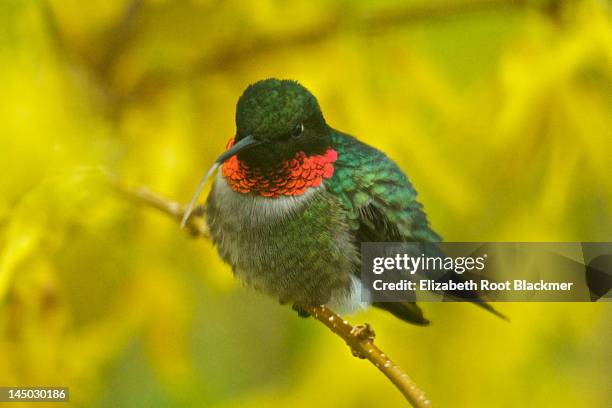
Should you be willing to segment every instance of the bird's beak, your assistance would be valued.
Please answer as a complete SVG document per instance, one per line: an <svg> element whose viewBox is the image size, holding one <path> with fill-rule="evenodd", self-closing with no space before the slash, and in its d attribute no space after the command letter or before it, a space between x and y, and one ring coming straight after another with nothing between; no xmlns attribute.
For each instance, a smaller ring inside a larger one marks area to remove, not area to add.
<svg viewBox="0 0 612 408"><path fill-rule="evenodd" d="M193 196L184 213L180 226L183 228L188 220L206 182L219 166L228 159L246 149L260 143L260 142L250 135L243 138L221 154L202 179L199 184Z"/></svg>
<svg viewBox="0 0 612 408"><path fill-rule="evenodd" d="M243 138L219 156L215 163L218 165L222 164L223 162L242 151L248 148L260 143L260 142L256 140L253 136L250 135Z"/></svg>

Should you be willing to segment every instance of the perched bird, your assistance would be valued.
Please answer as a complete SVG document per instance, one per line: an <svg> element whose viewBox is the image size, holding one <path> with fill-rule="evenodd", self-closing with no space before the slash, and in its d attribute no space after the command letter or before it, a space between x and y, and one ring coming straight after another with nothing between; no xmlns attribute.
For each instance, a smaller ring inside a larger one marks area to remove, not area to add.
<svg viewBox="0 0 612 408"><path fill-rule="evenodd" d="M183 225L188 218L206 180L221 166L203 210L210 230L211 237L222 258L231 265L235 275L246 284L279 300L281 304L306 305L326 305L339 312L349 312L364 306L360 296L360 242L406 241L436 242L441 239L430 227L415 190L399 167L382 152L327 124L316 99L305 87L292 80L266 79L250 85L238 100L236 111L236 133L224 152L202 180L185 214ZM373 303L405 321L423 325L428 323L419 307L413 302Z"/></svg>

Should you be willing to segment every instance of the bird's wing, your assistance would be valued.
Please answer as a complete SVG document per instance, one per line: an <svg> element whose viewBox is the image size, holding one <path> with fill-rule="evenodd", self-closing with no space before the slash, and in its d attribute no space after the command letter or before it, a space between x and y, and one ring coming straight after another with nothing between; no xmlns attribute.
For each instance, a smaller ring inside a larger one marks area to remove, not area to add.
<svg viewBox="0 0 612 408"><path fill-rule="evenodd" d="M441 239L430 227L421 205L416 199L417 195L415 190L399 167L383 153L349 136L337 133L333 138L334 147L338 150L338 159L335 165L334 176L326 186L333 193L339 197L350 219L351 227L355 232L358 242L409 241L430 242L437 242Z"/></svg>
<svg viewBox="0 0 612 408"><path fill-rule="evenodd" d="M338 160L335 164L335 173L327 188L338 197L347 212L351 228L354 232L357 245L361 242L386 242L411 241L436 242L441 239L430 227L421 205L416 199L416 191L398 166L383 153L347 135L338 134L333 137L334 147L339 151ZM429 323L416 303L412 302L376 302L372 305L388 311L402 320L416 324L425 325Z"/></svg>
<svg viewBox="0 0 612 408"><path fill-rule="evenodd" d="M442 239L430 227L422 206L417 200L417 193L405 175L397 165L383 153L376 149L363 143L348 135L337 133L331 138L338 154L334 175L328 187L332 193L339 197L348 215L350 224L355 234L356 243L367 242L438 242ZM415 303L380 303L374 305L389 311L401 319L420 324L428 323ZM507 319L489 304L481 300L476 293L447 293L447 295L469 301L502 318ZM445 279L454 280L463 280L461 275L451 274ZM436 247L431 249L442 255Z"/></svg>

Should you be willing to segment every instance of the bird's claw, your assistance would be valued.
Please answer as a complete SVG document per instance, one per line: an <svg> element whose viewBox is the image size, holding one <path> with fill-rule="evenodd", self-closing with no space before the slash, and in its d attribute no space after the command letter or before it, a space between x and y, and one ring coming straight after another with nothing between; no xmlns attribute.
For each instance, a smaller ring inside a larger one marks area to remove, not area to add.
<svg viewBox="0 0 612 408"><path fill-rule="evenodd" d="M298 316L303 318L307 318L311 316L310 313L309 313L297 304L294 304L292 307L293 310L297 312Z"/></svg>

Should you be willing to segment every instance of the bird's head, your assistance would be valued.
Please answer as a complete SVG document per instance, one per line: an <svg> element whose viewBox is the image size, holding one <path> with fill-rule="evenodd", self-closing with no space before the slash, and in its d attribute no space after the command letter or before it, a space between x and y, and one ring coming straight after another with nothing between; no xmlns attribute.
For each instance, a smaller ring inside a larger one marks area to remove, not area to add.
<svg viewBox="0 0 612 408"><path fill-rule="evenodd" d="M333 163L336 159L336 152L330 148L330 128L326 123L316 99L307 89L295 81L275 79L271 78L257 82L249 86L239 98L236 109L236 136L230 140L226 151L222 153L202 180L183 218L183 224L187 220L204 184L217 167L223 165L223 173L236 191L247 193L253 192L263 196L299 195L312 186L318 186L324 178L329 178L333 172ZM288 177L297 177L294 183L286 182ZM271 184L272 179L281 181L275 184ZM263 177L265 181L255 183Z"/></svg>
<svg viewBox="0 0 612 408"><path fill-rule="evenodd" d="M316 99L306 88L292 80L265 79L249 86L238 100L236 111L236 136L233 143L234 148L226 154L237 154L240 160L251 166L260 167L268 167L292 158L300 151L308 155L324 153L328 145L327 131L328 129Z"/></svg>

